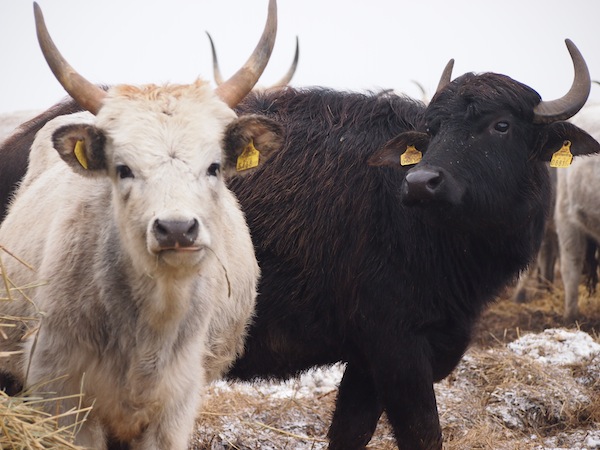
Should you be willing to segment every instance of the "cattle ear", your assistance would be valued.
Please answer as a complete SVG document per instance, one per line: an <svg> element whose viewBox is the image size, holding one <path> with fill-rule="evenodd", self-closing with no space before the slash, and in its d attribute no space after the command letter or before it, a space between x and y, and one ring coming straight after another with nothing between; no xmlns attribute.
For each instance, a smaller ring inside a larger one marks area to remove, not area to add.
<svg viewBox="0 0 600 450"><path fill-rule="evenodd" d="M275 121L259 115L244 115L233 122L227 127L223 140L224 157L223 170L226 176L231 176L235 174L246 175L253 172L262 165L277 151L283 146L283 127Z"/></svg>
<svg viewBox="0 0 600 450"><path fill-rule="evenodd" d="M384 146L369 157L367 164L373 166L388 166L397 167L414 165L420 161L423 152L425 151L429 141L429 136L425 133L411 131L400 134L388 141Z"/></svg>
<svg viewBox="0 0 600 450"><path fill-rule="evenodd" d="M88 124L71 124L57 129L53 134L53 145L63 160L77 173L88 176L96 174L100 171L105 171L107 167L105 155L105 138L103 133L93 126Z"/></svg>
<svg viewBox="0 0 600 450"><path fill-rule="evenodd" d="M556 122L545 126L544 132L541 137L539 150L540 158L544 161L557 161L561 160L565 161L561 156L566 155L566 162L555 166L558 167L567 167L570 163L569 153L573 156L579 156L600 153L600 145L593 137L583 130L576 126L568 122Z"/></svg>

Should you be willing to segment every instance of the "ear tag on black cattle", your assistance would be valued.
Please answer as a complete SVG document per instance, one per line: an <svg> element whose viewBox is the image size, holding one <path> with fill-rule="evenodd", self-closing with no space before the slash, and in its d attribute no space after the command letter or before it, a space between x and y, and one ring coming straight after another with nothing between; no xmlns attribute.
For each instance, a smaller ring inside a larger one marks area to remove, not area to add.
<svg viewBox="0 0 600 450"><path fill-rule="evenodd" d="M565 168L570 166L572 161L573 157L572 153L570 151L571 141L565 140L561 149L554 153L551 160L550 165L551 167L560 168Z"/></svg>
<svg viewBox="0 0 600 450"><path fill-rule="evenodd" d="M84 147L84 141L80 140L78 140L75 145L74 152L76 158L80 164L84 169L88 169L88 163Z"/></svg>
<svg viewBox="0 0 600 450"><path fill-rule="evenodd" d="M260 152L254 147L253 140L250 141L243 151L239 156L237 160L236 168L238 172L250 169L258 166L259 162Z"/></svg>
<svg viewBox="0 0 600 450"><path fill-rule="evenodd" d="M400 157L400 165L404 166L417 164L422 158L422 153L418 150L412 145L409 145L404 153Z"/></svg>

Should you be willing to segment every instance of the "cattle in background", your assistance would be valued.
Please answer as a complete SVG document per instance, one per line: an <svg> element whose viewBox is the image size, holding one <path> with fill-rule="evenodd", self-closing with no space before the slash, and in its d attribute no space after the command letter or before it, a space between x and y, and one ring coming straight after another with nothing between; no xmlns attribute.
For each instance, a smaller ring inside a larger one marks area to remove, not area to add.
<svg viewBox="0 0 600 450"><path fill-rule="evenodd" d="M586 100L590 89L589 72L579 52L567 41L575 66L575 81L565 98L545 103L534 90L501 74L466 74L451 82L448 70L428 107L419 102L392 95L368 95L317 89L283 89L279 92L251 93L238 108L240 114L259 113L284 124L286 140L282 149L264 168L246 179L233 179L231 185L245 211L262 271L256 317L251 326L244 354L235 364L228 377L241 379L284 378L314 366L340 361L347 362L329 432L330 449L365 449L382 413L386 413L401 449L441 449L442 441L433 384L450 374L467 348L475 321L488 303L530 263L539 248L550 206L551 188L546 164L568 138L574 155L600 151L600 146L591 136L564 120L576 113Z"/></svg>
<svg viewBox="0 0 600 450"><path fill-rule="evenodd" d="M243 349L243 341L254 307L259 271L246 221L233 194L227 188L224 180L239 168L257 169L281 143L281 127L268 119L252 116L237 119L232 108L252 89L270 57L276 33L276 3L269 1L269 16L260 42L244 67L214 91L201 79L190 85L141 86L117 85L105 92L76 73L58 52L48 34L38 4L34 4L38 37L45 57L60 83L87 112L58 117L40 129L31 149L29 167L0 230L0 244L36 268L35 272L3 253L3 271L15 288L0 288L0 311L3 333L0 350L3 354L1 370L9 381L18 381L35 394L62 397L61 402L48 404L49 412L62 414L59 425L73 427L78 408L93 407L76 434L77 445L104 450L108 444L127 444L132 449L185 449L192 432L203 385L226 370ZM246 161L247 149L254 143L260 150L259 160Z"/></svg>
<svg viewBox="0 0 600 450"><path fill-rule="evenodd" d="M29 153L29 149L32 145L34 136L50 119L59 115L64 115L76 112L81 111L81 107L70 99L57 104L17 127L12 134L8 135L5 141L0 143L0 224L6 215L9 201L13 196L19 181L23 175L23 170L15 170L16 167L24 169L27 165Z"/></svg>
<svg viewBox="0 0 600 450"><path fill-rule="evenodd" d="M578 290L583 271L588 273L588 287L594 286L597 279L595 260L596 246L600 239L600 155L587 158L574 160L571 166L558 171L557 200L555 217L560 253L560 269L565 291L565 305L564 316L567 321L573 321L579 317L578 298ZM590 104L571 119L572 123L584 129L596 138L600 140L600 104ZM585 260L592 263L584 270Z"/></svg>
<svg viewBox="0 0 600 450"><path fill-rule="evenodd" d="M556 263L559 255L558 240L554 218L556 199L557 169L548 167L551 183L552 192L550 208L548 220L546 224L544 236L537 256L534 262L520 275L518 283L513 293L513 299L518 303L524 303L531 299L532 296L541 289L550 290L554 281Z"/></svg>
<svg viewBox="0 0 600 450"><path fill-rule="evenodd" d="M4 113L0 113L0 143L6 139L10 135L23 123L29 120L39 113L35 111L16 111L18 112Z"/></svg>
<svg viewBox="0 0 600 450"><path fill-rule="evenodd" d="M441 449L441 433L432 383L446 377L461 358L480 312L533 258L539 246L550 205L551 188L545 164L567 138L572 142L571 151L576 155L600 151L596 140L564 120L574 114L586 101L590 84L588 70L579 52L569 42L576 73L573 87L560 102L541 102L535 90L499 74L467 74L452 81L447 70L430 105L396 95L347 93L318 88L304 89L283 88L277 92L251 93L237 109L240 114L265 114L283 125L286 138L283 149L255 174L230 182L245 211L262 272L255 320L251 326L245 353L228 375L232 378L253 379L257 377L286 378L312 366L347 361L329 434L331 449L364 449L385 409L401 449ZM22 143L33 135L21 130ZM409 170L421 155L423 160Z"/></svg>

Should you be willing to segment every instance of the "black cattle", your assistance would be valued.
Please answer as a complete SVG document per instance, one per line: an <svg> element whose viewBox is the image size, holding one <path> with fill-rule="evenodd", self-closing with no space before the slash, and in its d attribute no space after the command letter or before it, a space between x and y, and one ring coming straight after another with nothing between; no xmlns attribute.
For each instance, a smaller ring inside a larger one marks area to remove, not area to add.
<svg viewBox="0 0 600 450"><path fill-rule="evenodd" d="M343 361L347 362L329 434L330 449L362 449L368 443L382 412L386 412L401 449L440 449L441 437L433 385L452 371L467 348L474 324L485 305L526 267L538 250L550 206L551 190L546 164L568 139L573 155L600 151L600 145L584 131L564 121L582 106L590 89L584 63L564 103L542 102L536 91L501 74L466 74L451 82L448 75L428 106L397 96L342 93L322 89L286 90L248 96L238 111L266 115L283 124L287 135L284 150L248 180L233 180L232 187L246 212L262 273L256 318L250 330L245 353L228 375L233 379L283 378L314 365ZM413 146L424 154L416 166L401 166L401 156ZM584 91L569 107L577 85Z"/></svg>
<svg viewBox="0 0 600 450"><path fill-rule="evenodd" d="M298 90L290 88L251 94L239 108L239 114L256 113L271 117L283 125L287 134L284 149L254 174L231 182L247 216L262 272L258 308L243 357L231 368L230 379L287 378L313 366L346 361L329 436L331 449L364 449L385 410L401 449L441 449L441 434L433 385L451 372L467 348L474 323L487 303L526 267L539 247L550 202L550 185L545 164L567 139L573 155L600 152L600 146L591 136L563 120L574 114L586 100L590 83L585 63L576 50L571 49L576 67L575 85L560 102L542 102L536 91L501 74L466 74L451 82L447 74L429 105L393 95L343 93L317 88ZM401 155L418 157L417 150L424 154L417 165L400 166Z"/></svg>

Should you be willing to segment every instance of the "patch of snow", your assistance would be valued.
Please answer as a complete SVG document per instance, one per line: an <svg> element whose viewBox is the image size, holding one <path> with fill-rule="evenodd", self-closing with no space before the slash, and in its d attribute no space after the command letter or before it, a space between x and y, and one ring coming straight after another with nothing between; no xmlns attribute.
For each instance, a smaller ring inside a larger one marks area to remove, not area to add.
<svg viewBox="0 0 600 450"><path fill-rule="evenodd" d="M216 390L225 391L235 390L238 392L254 393L265 396L270 396L274 398L290 398L294 397L298 398L311 397L323 395L336 390L345 369L345 364L335 364L328 367L318 367L307 371L296 378L292 378L281 382L236 382L234 386L226 381L216 381L213 385Z"/></svg>
<svg viewBox="0 0 600 450"><path fill-rule="evenodd" d="M515 353L522 356L527 356L540 362L547 364L563 366L581 364L599 357L600 353L600 344L596 343L589 334L581 331L570 331L562 329L548 329L543 332L535 334L527 334L515 341L508 344L507 347Z"/></svg>

